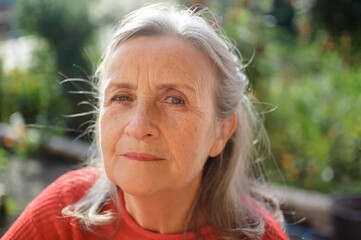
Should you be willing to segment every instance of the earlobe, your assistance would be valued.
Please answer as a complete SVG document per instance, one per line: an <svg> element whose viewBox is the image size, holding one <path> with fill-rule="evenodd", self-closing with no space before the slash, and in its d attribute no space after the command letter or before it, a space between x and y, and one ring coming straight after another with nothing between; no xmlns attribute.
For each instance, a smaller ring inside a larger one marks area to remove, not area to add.
<svg viewBox="0 0 361 240"><path fill-rule="evenodd" d="M223 143L224 142L220 139L216 139L216 140L213 144L209 152L209 156L211 157L215 157L222 152L223 148L222 149Z"/></svg>
<svg viewBox="0 0 361 240"><path fill-rule="evenodd" d="M209 156L211 157L215 157L220 154L223 150L228 141L236 129L237 125L237 114L234 112L231 117L230 117L226 119L222 119L220 122L220 128L219 135L216 139L211 148L209 152Z"/></svg>

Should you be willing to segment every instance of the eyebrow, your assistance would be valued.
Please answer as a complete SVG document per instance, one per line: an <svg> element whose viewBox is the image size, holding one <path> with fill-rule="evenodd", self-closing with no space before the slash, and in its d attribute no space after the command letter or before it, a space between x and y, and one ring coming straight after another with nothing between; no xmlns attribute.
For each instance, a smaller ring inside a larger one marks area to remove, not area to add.
<svg viewBox="0 0 361 240"><path fill-rule="evenodd" d="M184 88L189 90L193 92L195 92L195 89L185 84L166 83L162 84L160 84L156 86L157 91L158 90L169 89L173 89ZM106 89L119 88L126 88L134 90L138 89L137 88L134 84L128 83L110 83L106 88Z"/></svg>
<svg viewBox="0 0 361 240"><path fill-rule="evenodd" d="M164 84L160 84L156 86L157 91L158 90L166 89L170 89L174 88L172 89L184 88L189 90L193 92L195 92L195 89L191 87L186 84L178 84L170 83L166 83Z"/></svg>
<svg viewBox="0 0 361 240"><path fill-rule="evenodd" d="M126 88L134 90L136 90L137 87L134 85L130 83L113 83L115 82L111 83L107 86L106 87L105 89L120 88Z"/></svg>

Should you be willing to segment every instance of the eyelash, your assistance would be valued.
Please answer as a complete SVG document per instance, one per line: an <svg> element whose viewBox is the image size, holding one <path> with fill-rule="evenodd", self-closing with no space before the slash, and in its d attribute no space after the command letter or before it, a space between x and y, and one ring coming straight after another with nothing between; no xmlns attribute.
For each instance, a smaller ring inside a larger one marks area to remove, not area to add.
<svg viewBox="0 0 361 240"><path fill-rule="evenodd" d="M185 105L185 102L183 98L179 96L167 96L164 101L165 102L169 99L175 99L180 101L179 103L175 103L171 102L172 103L168 103L166 104L170 104L177 107L181 107L181 106Z"/></svg>
<svg viewBox="0 0 361 240"><path fill-rule="evenodd" d="M132 100L129 96L121 94L118 94L116 95L110 99L112 100L110 101L122 104L124 104L128 101L132 101ZM122 98L127 98L122 100L118 100L116 99L121 97Z"/></svg>

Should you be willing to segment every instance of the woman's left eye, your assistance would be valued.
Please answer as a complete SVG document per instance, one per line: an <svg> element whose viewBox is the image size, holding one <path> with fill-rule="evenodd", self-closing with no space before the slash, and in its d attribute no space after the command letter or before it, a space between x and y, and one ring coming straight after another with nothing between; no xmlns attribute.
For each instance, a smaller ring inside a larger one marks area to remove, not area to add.
<svg viewBox="0 0 361 240"><path fill-rule="evenodd" d="M183 105L185 104L185 100L184 102L183 98L176 96L169 96L165 99L164 103L165 102L169 104L176 105Z"/></svg>

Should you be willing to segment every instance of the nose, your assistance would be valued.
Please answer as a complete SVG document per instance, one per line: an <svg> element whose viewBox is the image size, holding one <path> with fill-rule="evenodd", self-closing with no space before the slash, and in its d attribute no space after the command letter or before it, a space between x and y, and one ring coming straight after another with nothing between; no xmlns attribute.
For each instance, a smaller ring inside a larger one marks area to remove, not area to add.
<svg viewBox="0 0 361 240"><path fill-rule="evenodd" d="M129 136L139 140L151 139L155 138L159 136L159 129L155 122L157 114L155 109L150 104L144 103L139 103L135 106L134 113L131 117L130 121L126 127L125 126L124 132Z"/></svg>

